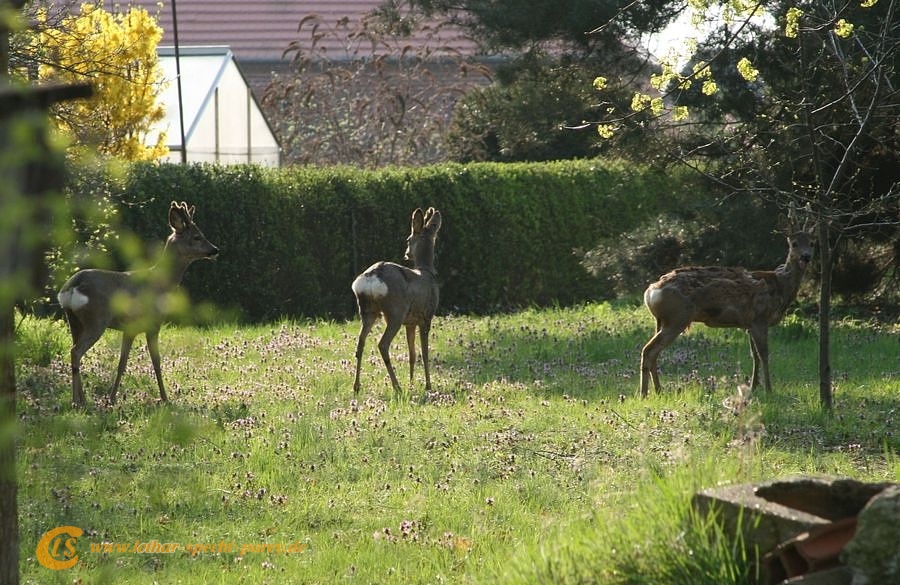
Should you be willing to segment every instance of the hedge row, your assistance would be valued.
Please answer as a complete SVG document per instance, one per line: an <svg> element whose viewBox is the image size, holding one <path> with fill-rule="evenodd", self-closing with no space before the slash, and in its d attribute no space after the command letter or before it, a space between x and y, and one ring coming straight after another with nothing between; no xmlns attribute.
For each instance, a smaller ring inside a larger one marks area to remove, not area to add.
<svg viewBox="0 0 900 585"><path fill-rule="evenodd" d="M171 165L137 164L126 169L124 177L109 176L101 191L116 203L123 223L145 241L159 241L167 236L166 215L170 200L186 201L197 206L196 219L208 238L222 249L218 262L196 262L184 280L192 298L237 311L246 320L256 321L284 317L349 317L356 311L350 285L354 276L379 259L401 262L412 209L433 206L441 210L444 222L436 245L436 265L442 289L441 311L483 313L527 305L568 304L604 297L605 293L582 266L577 251L592 248L597 242L629 231L672 205L671 194L697 192L692 177L674 177L624 163L566 162L533 164L480 164L362 170L348 167L268 169L253 166ZM81 183L97 189L96 179Z"/></svg>

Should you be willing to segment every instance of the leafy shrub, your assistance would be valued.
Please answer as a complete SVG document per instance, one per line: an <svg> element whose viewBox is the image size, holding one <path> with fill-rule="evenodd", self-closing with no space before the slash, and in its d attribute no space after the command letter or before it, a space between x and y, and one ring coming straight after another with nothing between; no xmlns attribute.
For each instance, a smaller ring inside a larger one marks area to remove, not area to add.
<svg viewBox="0 0 900 585"><path fill-rule="evenodd" d="M742 199L729 199L717 205L714 192L704 195L692 192L689 196L677 195L669 203L671 210L650 218L634 231L603 240L595 247L585 253L582 262L586 269L596 276L618 295L640 294L648 284L675 267L687 265L735 265L755 269L772 269L784 260L787 250L784 236L776 232L777 210L756 200Z"/></svg>
<svg viewBox="0 0 900 585"><path fill-rule="evenodd" d="M596 70L584 65L572 63L557 63L533 56L499 67L498 83L466 93L456 105L447 138L448 152L452 158L461 162L478 161L532 161L565 159L596 155L597 133L593 130L575 131L565 128L596 118L591 105L592 100L591 83Z"/></svg>
<svg viewBox="0 0 900 585"><path fill-rule="evenodd" d="M897 285L900 280L900 273L897 269L900 256L900 239L896 230L892 239L880 239L878 233L868 235L869 237L844 240L838 252L832 278L833 291L847 301L855 303L870 303L896 306L900 300L900 289ZM887 225L883 231L889 232Z"/></svg>
<svg viewBox="0 0 900 585"><path fill-rule="evenodd" d="M366 17L357 22L341 19L336 22L310 14L300 23L300 27L312 27L314 31L309 42L295 41L285 51L292 61L292 72L275 76L266 89L262 103L278 137L287 163L320 165L355 164L376 167L387 165L421 165L447 159L442 142L456 97L489 82L489 69L473 59L441 51L440 27L424 26L406 17L397 29L385 27L378 17ZM344 46L344 51L337 54L324 51L324 44ZM415 34L418 42L409 43L409 34Z"/></svg>
<svg viewBox="0 0 900 585"><path fill-rule="evenodd" d="M56 293L64 281L78 269L87 266L111 268L118 264L112 256L116 251L115 240L119 238L117 202L113 199L113 193L121 190L121 169L114 163L93 163L80 165L70 165L66 197L67 213L63 214L65 223L71 221L71 229L61 229L54 236L63 241L61 245L48 251L45 258L47 273L42 278L42 287L37 304L30 308L37 310L54 301Z"/></svg>
<svg viewBox="0 0 900 585"><path fill-rule="evenodd" d="M607 72L620 79L631 79L645 74L650 66L645 59L608 47L598 51L560 53L559 45L549 52L532 45L525 53L514 59L504 61L497 66L494 81L488 86L469 91L455 103L452 120L445 138L447 155L458 162L487 161L502 162L564 160L610 153L643 163L668 156L670 145L656 133L651 139L651 129L657 124L649 113L631 112L630 104L634 94L633 86L614 81L600 91L593 85L598 72ZM601 139L594 124L610 108L626 109L629 113L615 137Z"/></svg>
<svg viewBox="0 0 900 585"><path fill-rule="evenodd" d="M588 249L602 239L615 240L657 214L672 191L695 193L689 176L665 175L648 168L613 162L585 162L448 164L413 168L389 167L375 171L347 167L267 169L254 166L173 165L135 164L120 178L110 175L108 183L82 182L89 190L115 201L121 221L142 241L160 244L167 236L166 214L170 200L185 201L197 207L196 220L210 241L222 249L217 262L197 262L185 276L184 285L195 301L210 301L249 320L266 320L286 316L351 316L356 308L349 284L356 275L378 259L401 262L412 209L431 206L441 209L445 221L436 248L436 264L442 285L442 311L483 313L530 305L571 304L609 295L581 265L578 250Z"/></svg>
<svg viewBox="0 0 900 585"><path fill-rule="evenodd" d="M63 355L67 356L72 340L64 329L55 325L50 319L37 319L17 316L16 329L17 356L25 363L42 367L48 367L53 360Z"/></svg>

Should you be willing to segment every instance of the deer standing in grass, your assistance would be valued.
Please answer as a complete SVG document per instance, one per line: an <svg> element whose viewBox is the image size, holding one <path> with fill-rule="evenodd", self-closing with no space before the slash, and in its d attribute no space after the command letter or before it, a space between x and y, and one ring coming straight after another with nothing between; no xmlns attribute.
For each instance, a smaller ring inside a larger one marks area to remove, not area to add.
<svg viewBox="0 0 900 585"><path fill-rule="evenodd" d="M85 401L80 371L82 357L100 338L107 327L123 331L120 356L116 377L108 398L110 404L114 403L134 338L140 333L146 333L147 344L162 401L167 401L160 366L158 335L170 301L169 294L179 285L188 266L197 259L214 259L220 250L208 241L193 220L195 208L183 202L179 204L172 201L167 218L172 231L166 242L160 262L149 269L128 272L88 269L77 272L66 282L58 294L58 300L65 312L72 336L71 360L73 399L73 405L83 406Z"/></svg>
<svg viewBox="0 0 900 585"><path fill-rule="evenodd" d="M648 377L652 379L656 391L660 392L660 386L657 362L660 353L668 346L693 322L700 322L712 327L742 328L748 331L753 364L750 387L755 388L759 383L760 369L762 369L766 391L772 391L769 371L768 328L778 323L796 296L804 273L812 254L812 239L809 233L801 230L788 237L789 252L786 261L773 271L751 271L737 267L691 267L679 268L664 275L645 290L644 302L656 320L656 333L643 348L641 356L640 392L646 398L648 391Z"/></svg>
<svg viewBox="0 0 900 585"><path fill-rule="evenodd" d="M416 357L415 342L415 329L419 328L426 392L431 390L428 337L439 299L439 292L434 265L434 250L436 238L442 221L440 212L431 207L425 212L418 208L412 214L411 233L407 240L406 259L415 263L412 269L390 262L377 262L362 273L352 282L352 288L357 300L361 321L361 326L356 351L356 370L353 393L358 393L360 386L360 368L366 339L378 317L383 314L385 321L385 330L379 342L378 347L395 391L400 393L400 386L390 360L389 351L390 345L400 328L405 325L409 352L410 380L412 385Z"/></svg>

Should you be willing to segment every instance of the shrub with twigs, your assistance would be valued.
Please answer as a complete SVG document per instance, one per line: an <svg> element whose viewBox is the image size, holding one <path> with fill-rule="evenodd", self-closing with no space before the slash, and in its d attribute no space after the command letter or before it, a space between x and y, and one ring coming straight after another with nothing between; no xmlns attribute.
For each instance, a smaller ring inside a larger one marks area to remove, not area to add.
<svg viewBox="0 0 900 585"><path fill-rule="evenodd" d="M292 56L293 73L275 77L266 90L262 102L282 146L286 164L350 164L374 167L389 165L420 165L446 160L443 143L455 101L468 90L486 83L491 78L487 67L446 44L443 26L413 23L403 30L385 26L383 20L373 13L354 23L344 19L329 24L316 15L307 16L298 28L312 27L311 40L293 42L284 53ZM327 46L343 46L341 54L328 54ZM414 32L423 41L411 42L407 37Z"/></svg>

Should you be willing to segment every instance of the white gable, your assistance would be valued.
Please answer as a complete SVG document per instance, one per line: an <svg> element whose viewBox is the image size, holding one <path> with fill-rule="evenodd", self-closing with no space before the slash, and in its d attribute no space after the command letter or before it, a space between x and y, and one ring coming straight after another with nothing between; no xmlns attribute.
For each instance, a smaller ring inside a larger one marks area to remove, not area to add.
<svg viewBox="0 0 900 585"><path fill-rule="evenodd" d="M171 162L181 162L181 123L179 115L178 69L181 74L181 102L184 114L184 135L188 162L216 162L224 164L252 163L274 166L280 165L280 149L276 139L235 62L233 54L227 46L181 47L177 64L173 47L159 47L158 51L162 72L167 85L161 96L166 112L165 117L148 135L148 142L153 143L162 131L166 133L166 143L170 150L167 160Z"/></svg>

